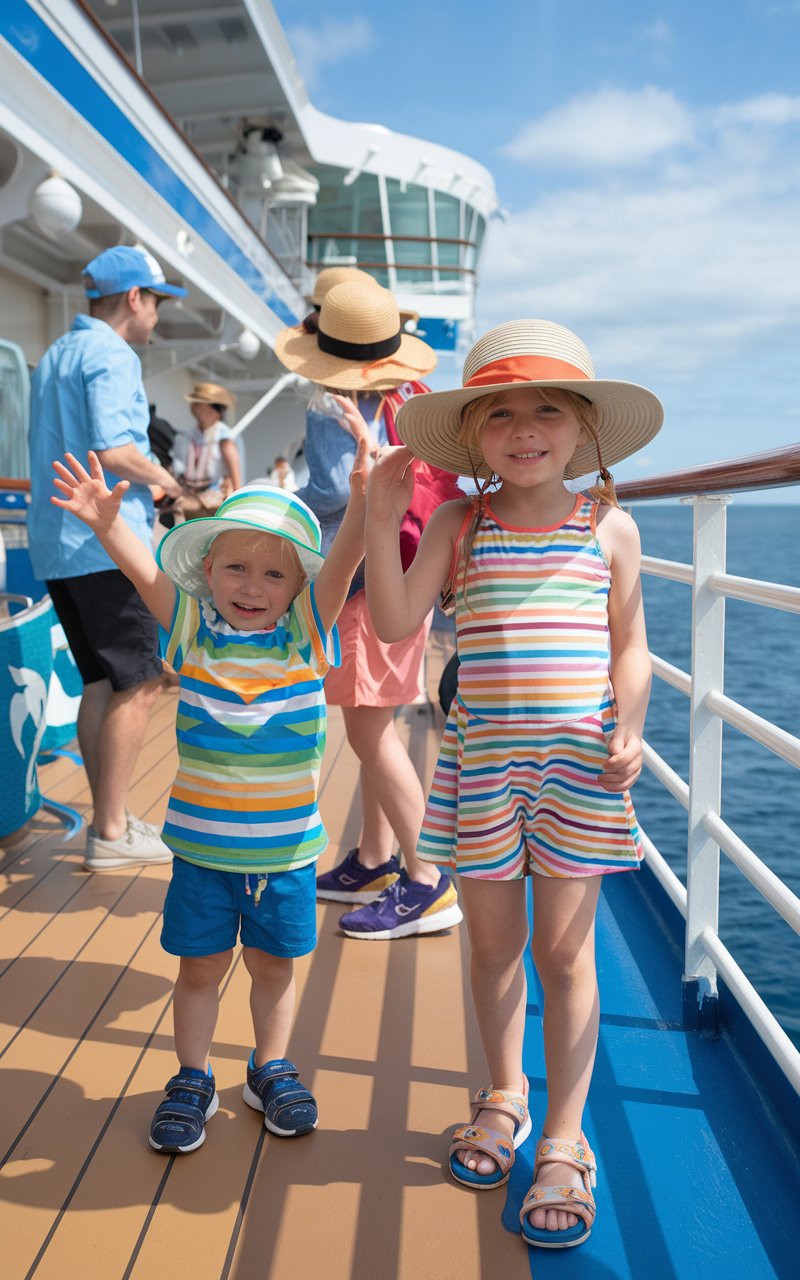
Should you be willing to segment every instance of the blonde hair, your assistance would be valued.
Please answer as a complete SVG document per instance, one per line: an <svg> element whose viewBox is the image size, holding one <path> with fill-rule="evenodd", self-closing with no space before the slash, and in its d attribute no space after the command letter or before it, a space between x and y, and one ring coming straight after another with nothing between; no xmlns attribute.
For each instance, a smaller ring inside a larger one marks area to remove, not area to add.
<svg viewBox="0 0 800 1280"><path fill-rule="evenodd" d="M467 589L467 570L473 547L484 513L486 494L500 485L499 477L479 477L478 473L484 462L481 446L482 434L492 410L505 401L508 392L499 391L472 399L461 410L458 442L466 448L472 465L473 477L478 493L475 499L473 517L455 557L455 569L443 592L443 597L449 589L453 597L460 574L462 592L468 608ZM566 389L549 387L535 387L545 403L570 409L581 427L595 441L598 457L598 482L587 490L591 498L604 505L619 507L611 474L603 464L596 423L597 417L595 405L583 395Z"/></svg>

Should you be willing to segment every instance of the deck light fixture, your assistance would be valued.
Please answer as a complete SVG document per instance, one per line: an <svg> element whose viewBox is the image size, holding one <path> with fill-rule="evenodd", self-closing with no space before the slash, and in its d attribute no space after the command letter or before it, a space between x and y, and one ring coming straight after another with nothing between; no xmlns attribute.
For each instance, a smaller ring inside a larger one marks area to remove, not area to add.
<svg viewBox="0 0 800 1280"><path fill-rule="evenodd" d="M250 329L244 328L233 346L241 359L249 361L255 358L260 349L261 343L257 336Z"/></svg>
<svg viewBox="0 0 800 1280"><path fill-rule="evenodd" d="M82 201L77 191L57 173L52 174L39 184L31 195L29 205L30 213L38 229L52 239L72 231L79 225L83 211Z"/></svg>

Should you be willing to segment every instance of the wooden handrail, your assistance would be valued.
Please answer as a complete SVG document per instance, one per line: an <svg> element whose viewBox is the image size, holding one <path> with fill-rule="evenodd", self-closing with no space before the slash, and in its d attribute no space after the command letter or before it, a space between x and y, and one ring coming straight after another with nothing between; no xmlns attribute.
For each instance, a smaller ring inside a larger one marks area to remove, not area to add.
<svg viewBox="0 0 800 1280"><path fill-rule="evenodd" d="M18 478L0 477L0 491L7 491L30 492L30 480L26 478Z"/></svg>
<svg viewBox="0 0 800 1280"><path fill-rule="evenodd" d="M637 480L622 482L616 486L618 498L626 501L687 496L700 493L730 493L800 484L800 443L783 448Z"/></svg>

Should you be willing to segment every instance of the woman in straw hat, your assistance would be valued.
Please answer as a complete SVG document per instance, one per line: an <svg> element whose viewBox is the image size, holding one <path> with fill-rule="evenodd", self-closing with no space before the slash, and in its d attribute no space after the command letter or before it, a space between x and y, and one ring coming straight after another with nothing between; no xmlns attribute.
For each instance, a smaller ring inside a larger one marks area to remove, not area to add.
<svg viewBox="0 0 800 1280"><path fill-rule="evenodd" d="M307 300L315 310L303 322L308 331L314 330L318 324L319 314L323 300L329 291L338 284L355 281L365 285L373 285L380 287L374 276L367 272L357 268L344 266L326 268L320 271L316 278L313 291ZM419 320L419 312L400 309L399 313L401 328L411 333Z"/></svg>
<svg viewBox="0 0 800 1280"><path fill-rule="evenodd" d="M478 342L466 358L463 389L414 399L401 409L397 427L407 446L378 462L368 486L367 591L375 628L389 642L419 624L443 587L454 600L460 661L458 693L450 711L417 852L425 860L457 872L473 950L472 991L491 1083L474 1095L470 1122L456 1129L448 1161L454 1179L477 1190L506 1182L518 1147L532 1128L521 1055L526 1003L523 957L528 938L525 877L533 882L533 956L545 994L543 1025L548 1096L532 1186L520 1214L525 1242L556 1249L585 1241L594 1219L595 1160L581 1128L593 1063L599 1018L594 956L594 916L603 875L638 868L643 850L628 791L641 770L643 726L651 679L639 580L640 552L636 524L617 506L607 466L642 447L662 425L662 407L653 393L632 384L597 380L586 346L569 330L550 322L527 320L499 325ZM397 527L413 490L412 456L475 477L478 496L440 507L426 529L418 556L405 576L397 549ZM601 485L588 496L567 490L564 480L598 470Z"/></svg>
<svg viewBox="0 0 800 1280"><path fill-rule="evenodd" d="M214 514L222 501L241 485L240 462L237 447L224 420L226 412L235 408L235 396L223 386L208 382L195 383L187 399L196 425L189 437L181 437L180 447L176 447L173 468L185 491L178 507L185 518Z"/></svg>
<svg viewBox="0 0 800 1280"><path fill-rule="evenodd" d="M359 909L345 914L339 923L348 936L385 939L436 931L459 923L462 917L450 878L416 858L416 845L424 809L424 797L418 777L394 724L395 709L418 697L430 618L421 618L411 634L388 646L377 638L369 618L361 576L357 575L339 621L343 665L325 679L328 703L341 706L348 740L359 758L362 829L358 846L330 871L317 878L317 893L322 899L354 904L374 903L368 918ZM320 388L308 407L305 453L310 475L309 484L298 492L321 519L324 546L341 520L342 491L352 452L352 439L341 422L354 414L370 422L376 445L398 442L393 419L403 402L428 390L419 379L435 368L436 356L428 345L402 331L397 305L392 295L374 282L351 278L333 283L322 296L319 314L279 334L274 349L284 365ZM454 476L420 463L417 502L399 532L399 551L405 563L411 563L424 522L438 503L459 493ZM406 861L402 869L393 855L395 838Z"/></svg>

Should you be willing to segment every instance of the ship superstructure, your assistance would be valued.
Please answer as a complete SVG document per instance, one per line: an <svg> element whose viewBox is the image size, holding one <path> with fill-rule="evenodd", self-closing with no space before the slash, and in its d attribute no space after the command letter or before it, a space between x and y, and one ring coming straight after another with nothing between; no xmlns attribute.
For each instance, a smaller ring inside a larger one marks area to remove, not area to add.
<svg viewBox="0 0 800 1280"><path fill-rule="evenodd" d="M285 443L302 436L302 407L271 350L278 330L303 318L315 273L324 265L358 265L396 293L401 309L418 313L417 332L446 357L472 340L475 286L486 223L498 206L491 175L461 153L372 124L354 124L325 115L313 106L273 8L266 0L174 0L166 7L157 0L6 0L0 16L0 336L19 342L31 366L83 305L79 271L103 246L142 242L190 292L186 302L165 305L153 345L142 353L146 383L160 413L181 423L186 414L181 397L194 377L211 377L237 391L247 474L258 474Z"/></svg>

